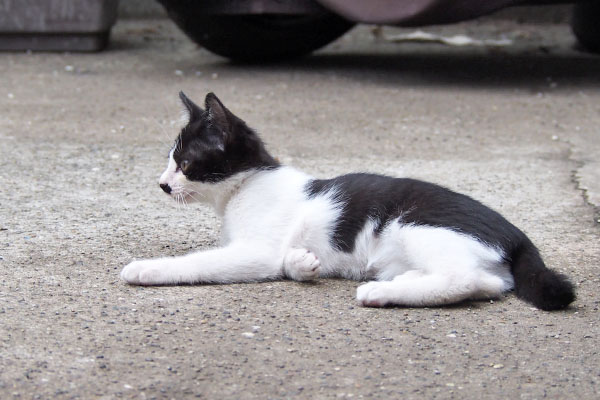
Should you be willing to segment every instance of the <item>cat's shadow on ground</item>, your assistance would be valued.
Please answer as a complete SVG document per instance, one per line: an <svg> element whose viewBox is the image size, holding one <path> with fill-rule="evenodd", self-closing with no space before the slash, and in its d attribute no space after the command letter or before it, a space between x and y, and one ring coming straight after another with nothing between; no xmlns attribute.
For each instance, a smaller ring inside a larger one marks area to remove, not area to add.
<svg viewBox="0 0 600 400"><path fill-rule="evenodd" d="M513 291L509 291L499 298L488 300L467 300L455 303L437 306L419 307L399 305L389 305L382 307L362 307L354 298L350 305L355 307L374 310L383 309L428 309L451 310L482 310L490 306L497 306L512 299L519 301L515 296ZM366 283L366 281L355 281L337 278L322 278L314 281L301 282L290 280L283 280L278 282L284 282L326 292L330 294L342 291L347 292L343 289L353 288L349 292L354 293L356 286ZM256 283L257 286L265 283ZM339 295L346 296L346 293Z"/></svg>
<svg viewBox="0 0 600 400"><path fill-rule="evenodd" d="M353 80L364 80L371 83L428 86L457 86L489 88L512 88L527 87L533 90L560 90L567 86L571 89L579 87L583 88L600 87L600 57L582 52L572 52L564 54L545 54L538 51L530 53L508 54L494 52L486 53L448 50L442 52L438 50L431 53L418 52L411 53L406 51L396 54L354 53L319 53L297 60L261 65L247 65L223 62L220 67L228 71L240 71L262 73L292 71L298 71L308 73L333 73L338 76Z"/></svg>

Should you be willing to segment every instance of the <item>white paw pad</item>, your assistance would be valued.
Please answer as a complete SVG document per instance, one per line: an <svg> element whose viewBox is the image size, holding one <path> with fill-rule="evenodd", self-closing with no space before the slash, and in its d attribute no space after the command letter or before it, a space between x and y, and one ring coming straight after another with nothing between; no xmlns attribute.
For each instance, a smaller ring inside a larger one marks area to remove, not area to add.
<svg viewBox="0 0 600 400"><path fill-rule="evenodd" d="M292 279L300 281L304 281L316 279L319 275L320 269L320 261L315 255L315 254L306 249L291 249L286 255L284 259L284 269L287 276Z"/></svg>

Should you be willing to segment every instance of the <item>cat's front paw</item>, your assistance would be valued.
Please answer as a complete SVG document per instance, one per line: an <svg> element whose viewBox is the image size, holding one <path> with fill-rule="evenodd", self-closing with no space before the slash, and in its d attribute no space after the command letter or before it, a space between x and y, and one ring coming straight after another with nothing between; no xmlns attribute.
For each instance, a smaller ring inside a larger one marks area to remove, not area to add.
<svg viewBox="0 0 600 400"><path fill-rule="evenodd" d="M293 249L289 250L284 259L284 269L286 276L294 280L303 281L314 280L319 276L320 268L320 262L316 255L310 251L302 248L303 249Z"/></svg>
<svg viewBox="0 0 600 400"><path fill-rule="evenodd" d="M123 280L130 284L137 285L157 285L170 283L167 278L166 274L164 272L167 266L158 260L143 260L139 261L134 261L123 268L120 275Z"/></svg>

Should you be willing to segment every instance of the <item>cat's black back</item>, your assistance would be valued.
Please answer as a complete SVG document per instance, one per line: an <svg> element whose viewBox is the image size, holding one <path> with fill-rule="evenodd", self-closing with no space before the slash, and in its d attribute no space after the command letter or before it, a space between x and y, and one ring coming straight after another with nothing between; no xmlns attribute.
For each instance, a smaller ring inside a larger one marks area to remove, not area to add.
<svg viewBox="0 0 600 400"><path fill-rule="evenodd" d="M331 239L334 246L343 251L349 252L353 250L356 236L369 219L376 222L376 233L380 232L389 223L399 217L401 223L442 227L470 235L489 245L502 249L505 254L511 254L515 247L523 240L525 235L497 212L469 197L428 182L405 178L393 178L375 174L356 173L325 180L312 180L305 189L310 197L327 192L333 189L338 199L343 205L342 213L336 225Z"/></svg>

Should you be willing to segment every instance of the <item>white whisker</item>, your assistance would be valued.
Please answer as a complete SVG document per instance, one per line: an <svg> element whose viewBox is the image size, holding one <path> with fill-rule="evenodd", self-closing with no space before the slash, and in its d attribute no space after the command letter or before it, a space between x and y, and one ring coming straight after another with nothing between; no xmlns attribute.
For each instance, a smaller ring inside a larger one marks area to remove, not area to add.
<svg viewBox="0 0 600 400"><path fill-rule="evenodd" d="M199 193L194 192L194 194L196 194L202 198L202 200L196 197L191 193L193 192L184 191L184 195L191 198L196 201L198 202L202 202L205 198L206 200L206 196L203 195Z"/></svg>

